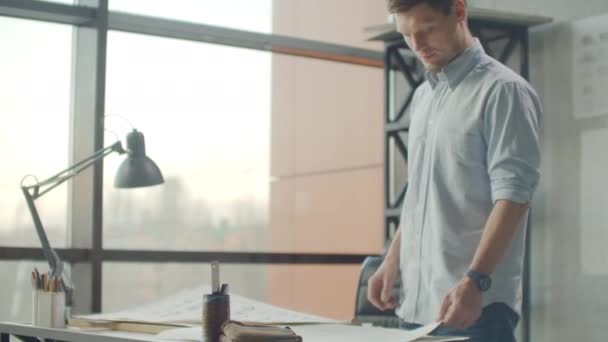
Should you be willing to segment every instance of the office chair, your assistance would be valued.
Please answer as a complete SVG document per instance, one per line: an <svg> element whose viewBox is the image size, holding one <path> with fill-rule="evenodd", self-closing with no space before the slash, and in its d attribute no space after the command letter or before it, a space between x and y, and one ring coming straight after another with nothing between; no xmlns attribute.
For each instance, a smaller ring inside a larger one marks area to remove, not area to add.
<svg viewBox="0 0 608 342"><path fill-rule="evenodd" d="M362 323L370 323L375 326L390 327L398 327L401 320L396 314L394 310L389 310L381 311L368 301L367 296L368 280L375 272L381 264L383 260L381 256L369 256L363 262L357 289L357 294L355 306L355 320ZM401 283L400 279L398 279L393 290L394 293L398 295L400 293Z"/></svg>

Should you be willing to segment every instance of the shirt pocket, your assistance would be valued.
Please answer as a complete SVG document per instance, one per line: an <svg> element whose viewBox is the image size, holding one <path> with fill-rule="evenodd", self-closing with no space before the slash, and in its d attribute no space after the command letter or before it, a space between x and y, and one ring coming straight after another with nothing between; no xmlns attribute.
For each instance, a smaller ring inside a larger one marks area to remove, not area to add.
<svg viewBox="0 0 608 342"><path fill-rule="evenodd" d="M455 132L449 131L445 136L444 146L449 154L453 156L455 160L458 164L473 166L484 166L486 157L485 154L485 143L481 135L475 132Z"/></svg>
<svg viewBox="0 0 608 342"><path fill-rule="evenodd" d="M426 142L426 134L414 134L409 141L408 164L420 164L423 159L423 155Z"/></svg>

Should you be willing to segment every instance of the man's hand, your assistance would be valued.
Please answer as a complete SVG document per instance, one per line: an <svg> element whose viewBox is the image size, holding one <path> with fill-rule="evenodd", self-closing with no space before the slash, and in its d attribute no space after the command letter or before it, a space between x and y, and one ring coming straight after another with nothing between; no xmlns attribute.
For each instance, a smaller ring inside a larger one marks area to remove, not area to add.
<svg viewBox="0 0 608 342"><path fill-rule="evenodd" d="M385 257L385 259L378 269L368 280L368 287L367 298L374 306L381 310L394 309L397 305L397 301L392 292L393 288L398 276L399 268L398 263Z"/></svg>
<svg viewBox="0 0 608 342"><path fill-rule="evenodd" d="M450 290L444 298L441 306L438 321L441 321L446 326L458 329L467 329L477 321L481 315L481 305L482 299L481 292L475 283L468 277L464 277L455 287Z"/></svg>

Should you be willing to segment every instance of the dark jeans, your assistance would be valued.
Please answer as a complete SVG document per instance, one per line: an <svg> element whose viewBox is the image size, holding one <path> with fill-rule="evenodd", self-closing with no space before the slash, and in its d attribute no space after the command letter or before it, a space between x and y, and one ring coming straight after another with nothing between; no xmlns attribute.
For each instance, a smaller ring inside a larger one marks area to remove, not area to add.
<svg viewBox="0 0 608 342"><path fill-rule="evenodd" d="M515 342L514 330L519 320L519 315L513 311L510 307L503 303L494 303L485 307L479 320L472 326L465 330L454 329L444 326L440 326L430 334L436 336L468 336L471 342ZM405 322L401 322L401 328L409 330L420 327L420 325Z"/></svg>

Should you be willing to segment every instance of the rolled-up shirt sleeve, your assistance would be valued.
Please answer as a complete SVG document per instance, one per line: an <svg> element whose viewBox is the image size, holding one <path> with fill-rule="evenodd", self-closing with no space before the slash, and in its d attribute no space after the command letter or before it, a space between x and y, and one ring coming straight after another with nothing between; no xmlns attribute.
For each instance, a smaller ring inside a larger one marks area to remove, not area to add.
<svg viewBox="0 0 608 342"><path fill-rule="evenodd" d="M504 199L519 203L529 203L539 180L540 174L540 147L539 138L542 116L540 103L533 89L522 83L514 82L505 82L495 86L488 99L484 116L483 130L484 138L487 144L487 165L493 202Z"/></svg>

